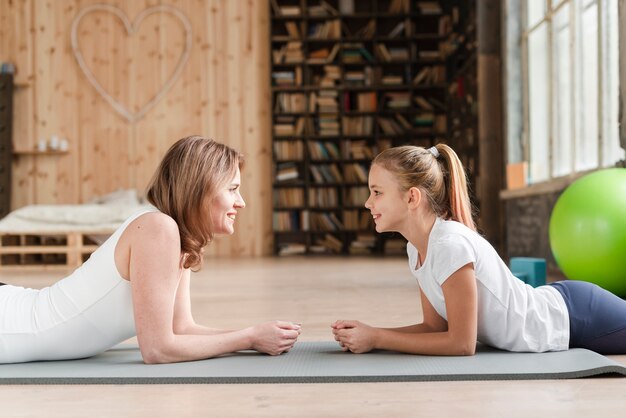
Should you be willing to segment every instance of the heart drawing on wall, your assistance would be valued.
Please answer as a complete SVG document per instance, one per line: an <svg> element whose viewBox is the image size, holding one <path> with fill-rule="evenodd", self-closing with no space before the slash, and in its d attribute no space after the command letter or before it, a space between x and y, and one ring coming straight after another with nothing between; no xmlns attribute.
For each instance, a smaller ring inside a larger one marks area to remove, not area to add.
<svg viewBox="0 0 626 418"><path fill-rule="evenodd" d="M192 45L192 31L189 19L179 10L173 7L165 5L160 5L147 8L138 15L135 21L131 23L126 14L118 8L107 4L95 4L81 10L72 22L71 35L71 45L74 56L80 68L90 83L103 98L123 117L131 123L134 123L143 117L164 97L180 76L190 54ZM102 11L113 14L119 18L125 27L128 37L136 34L143 20L151 14L160 13L168 13L174 16L182 23L185 34L185 45L174 71L170 77L147 103L134 113L108 93L87 65L80 50L78 42L78 28L81 20L88 14L98 11Z"/></svg>

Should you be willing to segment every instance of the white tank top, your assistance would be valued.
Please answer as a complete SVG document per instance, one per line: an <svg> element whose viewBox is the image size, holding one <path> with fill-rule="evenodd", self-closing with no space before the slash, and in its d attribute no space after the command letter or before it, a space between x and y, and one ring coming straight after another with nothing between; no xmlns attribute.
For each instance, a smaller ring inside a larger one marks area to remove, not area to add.
<svg viewBox="0 0 626 418"><path fill-rule="evenodd" d="M121 342L136 335L130 282L122 278L117 269L114 258L115 248L122 233L131 222L143 214L157 209L143 210L128 218L90 257L85 263L68 276L49 287L38 290L8 285L0 286L0 363L11 363L44 360L57 360L89 357L104 351Z"/></svg>

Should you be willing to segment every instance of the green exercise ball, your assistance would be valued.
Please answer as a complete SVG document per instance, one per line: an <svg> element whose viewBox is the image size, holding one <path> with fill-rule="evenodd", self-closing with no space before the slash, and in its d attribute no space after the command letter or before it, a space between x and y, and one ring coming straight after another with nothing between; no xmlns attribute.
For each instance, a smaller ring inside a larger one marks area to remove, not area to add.
<svg viewBox="0 0 626 418"><path fill-rule="evenodd" d="M597 171L580 178L565 189L554 206L549 223L549 236L551 249L557 263L565 275L570 279L592 282L620 296L626 296L626 168L612 168Z"/></svg>

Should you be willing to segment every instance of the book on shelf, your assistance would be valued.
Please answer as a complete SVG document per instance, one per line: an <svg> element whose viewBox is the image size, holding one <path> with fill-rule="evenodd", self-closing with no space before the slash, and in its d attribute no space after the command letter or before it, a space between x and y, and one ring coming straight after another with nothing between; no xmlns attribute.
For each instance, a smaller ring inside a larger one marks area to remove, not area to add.
<svg viewBox="0 0 626 418"><path fill-rule="evenodd" d="M272 49L272 57L274 64L291 64L302 63L304 60L304 55L302 49L302 42L298 41L289 41L278 49Z"/></svg>
<svg viewBox="0 0 626 418"><path fill-rule="evenodd" d="M406 118L405 116L399 113L398 113L394 115L395 119L396 119L405 131L409 131L412 127L410 123Z"/></svg>
<svg viewBox="0 0 626 418"><path fill-rule="evenodd" d="M388 10L389 13L406 13L408 12L410 7L409 2L409 0L392 0L389 5Z"/></svg>
<svg viewBox="0 0 626 418"><path fill-rule="evenodd" d="M430 101L429 101L425 98L421 96L415 96L414 99L415 102L421 110L434 110L434 107Z"/></svg>
<svg viewBox="0 0 626 418"><path fill-rule="evenodd" d="M293 93L280 92L276 96L274 109L275 113L301 113L306 111L306 95L303 93Z"/></svg>
<svg viewBox="0 0 626 418"><path fill-rule="evenodd" d="M279 244L278 255L282 256L293 255L302 255L306 253L306 245L299 243L286 243L284 244Z"/></svg>
<svg viewBox="0 0 626 418"><path fill-rule="evenodd" d="M365 167L358 163L352 163L344 165L344 178L346 182L351 183L363 183L367 182L368 175L368 171Z"/></svg>
<svg viewBox="0 0 626 418"><path fill-rule="evenodd" d="M381 83L384 85L399 85L403 84L404 80L403 76L390 74L386 75L381 78Z"/></svg>
<svg viewBox="0 0 626 418"><path fill-rule="evenodd" d="M392 38L394 38L401 34L405 29L405 23L403 22L398 22L394 27L387 35L387 37Z"/></svg>
<svg viewBox="0 0 626 418"><path fill-rule="evenodd" d="M291 70L276 71L272 72L272 76L275 85L279 86L294 85L302 86L302 68L299 66Z"/></svg>
<svg viewBox="0 0 626 418"><path fill-rule="evenodd" d="M290 38L297 39L301 37L299 28L297 23L293 21L288 21L284 23L288 34Z"/></svg>
<svg viewBox="0 0 626 418"><path fill-rule="evenodd" d="M402 109L410 107L411 103L410 102L410 92L387 92L384 94L386 107L393 110L398 109Z"/></svg>
<svg viewBox="0 0 626 418"><path fill-rule="evenodd" d="M338 196L337 189L325 187L326 188L313 188L309 189L309 203L310 207L325 208L332 208L338 206Z"/></svg>
<svg viewBox="0 0 626 418"><path fill-rule="evenodd" d="M392 61L392 57L389 51L385 45L385 44L381 43L377 43L375 44L374 45L374 50L375 54L380 60L384 62L388 62Z"/></svg>
<svg viewBox="0 0 626 418"><path fill-rule="evenodd" d="M382 130L384 134L395 135L400 135L405 133L407 131L399 123L390 117L378 117L378 124Z"/></svg>
<svg viewBox="0 0 626 418"><path fill-rule="evenodd" d="M309 153L313 160L328 160L332 159L335 160L340 158L340 153L338 148L336 144L331 142L312 141L308 143Z"/></svg>
<svg viewBox="0 0 626 418"><path fill-rule="evenodd" d="M275 178L277 182L281 182L298 179L300 176L298 165L295 163L288 162L290 163L283 163L277 164L276 170L276 174Z"/></svg>
<svg viewBox="0 0 626 418"><path fill-rule="evenodd" d="M279 6L280 15L283 16L297 16L301 15L301 10L299 6L295 5L281 5L283 6Z"/></svg>
<svg viewBox="0 0 626 418"><path fill-rule="evenodd" d="M332 21L310 23L309 27L308 36L311 39L336 39L340 38L341 34L341 25L339 20L330 20Z"/></svg>
<svg viewBox="0 0 626 418"><path fill-rule="evenodd" d="M342 142L342 152L347 158L356 159L364 159L371 160L375 155L372 147L367 140L348 140Z"/></svg>
<svg viewBox="0 0 626 418"><path fill-rule="evenodd" d="M441 5L439 1L417 1L416 5L417 9L421 14L426 15L438 15L442 13Z"/></svg>
<svg viewBox="0 0 626 418"><path fill-rule="evenodd" d="M344 210L343 215L345 230L361 231L366 230L373 226L373 219L368 210L363 209L363 210L354 209L350 210ZM365 201L362 202L364 205Z"/></svg>
<svg viewBox="0 0 626 418"><path fill-rule="evenodd" d="M326 1L322 0L318 5L313 5L315 4L308 5L307 9L310 16L320 17L327 16L339 16L339 11L334 7Z"/></svg>
<svg viewBox="0 0 626 418"><path fill-rule="evenodd" d="M369 254L376 245L376 237L372 234L359 233L354 240L350 243L349 252L352 254Z"/></svg>
<svg viewBox="0 0 626 418"><path fill-rule="evenodd" d="M338 231L344 229L343 223L338 219L334 212L314 212L310 214L310 227L312 231Z"/></svg>
<svg viewBox="0 0 626 418"><path fill-rule="evenodd" d="M406 254L406 248L407 242L403 239L399 239L393 238L391 239L386 239L384 243L384 250L385 254L404 255Z"/></svg>
<svg viewBox="0 0 626 418"><path fill-rule="evenodd" d="M282 232L289 231L309 231L308 214L308 210L277 210L273 212L273 230Z"/></svg>
<svg viewBox="0 0 626 418"><path fill-rule="evenodd" d="M365 25L360 28L354 33L353 37L359 39L372 39L376 32L376 19L370 19Z"/></svg>
<svg viewBox="0 0 626 418"><path fill-rule="evenodd" d="M418 53L419 58L422 59L429 60L433 60L442 58L442 55L440 50L420 50Z"/></svg>
<svg viewBox="0 0 626 418"><path fill-rule="evenodd" d="M343 248L343 242L331 234L325 234L323 238L316 240L316 245L323 248L325 250L335 253L341 253Z"/></svg>
<svg viewBox="0 0 626 418"><path fill-rule="evenodd" d="M445 79L445 67L441 65L439 66L431 66L423 67L415 76L412 82L415 85L429 85L439 83L443 83Z"/></svg>
<svg viewBox="0 0 626 418"><path fill-rule="evenodd" d="M336 164L323 164L317 165L312 163L309 167L313 182L318 184L333 183L339 183L343 181L343 178Z"/></svg>
<svg viewBox="0 0 626 418"><path fill-rule="evenodd" d="M274 205L283 208L287 208L302 207L304 204L304 193L302 188L296 187L286 187L284 188L274 189Z"/></svg>
<svg viewBox="0 0 626 418"><path fill-rule="evenodd" d="M342 59L343 63L351 64L355 64L362 63L366 61L370 63L374 63L375 59L370 52L366 48L363 43L345 43L341 52Z"/></svg>
<svg viewBox="0 0 626 418"><path fill-rule="evenodd" d="M279 161L290 160L302 160L304 155L303 150L304 152L303 142L299 140L294 141L292 140L285 140L281 141L275 141L273 145L274 152L274 156L275 160Z"/></svg>
<svg viewBox="0 0 626 418"><path fill-rule="evenodd" d="M295 134L295 130L296 118L292 116L276 116L274 122L274 134L278 136L290 136Z"/></svg>
<svg viewBox="0 0 626 418"><path fill-rule="evenodd" d="M371 116L360 116L356 117L350 116L344 116L342 120L342 124L343 134L349 136L351 135L356 136L371 135L373 132L374 122L374 118Z"/></svg>
<svg viewBox="0 0 626 418"><path fill-rule="evenodd" d="M361 206L365 203L369 196L370 191L368 187L364 186L356 186L354 187L350 187L345 190L344 195L344 200L345 204L353 206Z"/></svg>
<svg viewBox="0 0 626 418"><path fill-rule="evenodd" d="M339 0L339 2L338 6L340 13L345 15L352 14L354 13L355 9L355 0Z"/></svg>

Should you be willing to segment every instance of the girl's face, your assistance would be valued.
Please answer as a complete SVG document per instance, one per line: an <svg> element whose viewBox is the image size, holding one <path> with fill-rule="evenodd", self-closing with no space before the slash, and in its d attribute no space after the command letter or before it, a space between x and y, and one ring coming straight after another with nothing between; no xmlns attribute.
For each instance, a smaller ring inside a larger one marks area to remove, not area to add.
<svg viewBox="0 0 626 418"><path fill-rule="evenodd" d="M211 203L211 216L212 230L214 234L225 235L229 235L234 233L234 224L238 209L245 207L245 203L240 193L240 171L238 167L234 178L221 190L215 196Z"/></svg>
<svg viewBox="0 0 626 418"><path fill-rule="evenodd" d="M369 174L369 181L370 195L364 206L371 211L375 224L377 232L402 232L404 224L408 216L408 194L401 191L397 182L394 177L390 172L375 163L371 168Z"/></svg>

